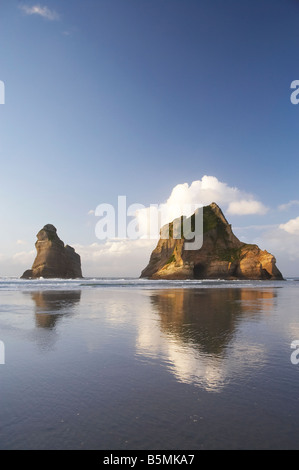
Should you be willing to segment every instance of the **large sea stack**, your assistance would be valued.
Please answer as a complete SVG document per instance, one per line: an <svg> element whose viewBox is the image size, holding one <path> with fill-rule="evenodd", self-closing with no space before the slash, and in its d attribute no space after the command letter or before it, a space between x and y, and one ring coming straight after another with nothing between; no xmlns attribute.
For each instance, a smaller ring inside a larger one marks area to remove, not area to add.
<svg viewBox="0 0 299 470"><path fill-rule="evenodd" d="M203 207L203 243L201 248L196 250L185 250L186 241L183 237L175 240L172 236L174 220L170 225L169 238L165 239L161 238L151 255L149 263L141 274L141 278L158 279L223 279L236 280L240 279L255 280L282 280L283 276L276 266L276 258L267 251L263 251L256 245L243 243L233 234L231 226L216 203L212 203L208 206Z"/></svg>
<svg viewBox="0 0 299 470"><path fill-rule="evenodd" d="M37 255L31 269L24 272L21 278L23 279L48 278L60 278L67 279L82 278L81 261L80 257L73 248L67 245L65 246L62 240L58 237L56 228L52 224L47 224L38 232L35 246L37 251Z"/></svg>

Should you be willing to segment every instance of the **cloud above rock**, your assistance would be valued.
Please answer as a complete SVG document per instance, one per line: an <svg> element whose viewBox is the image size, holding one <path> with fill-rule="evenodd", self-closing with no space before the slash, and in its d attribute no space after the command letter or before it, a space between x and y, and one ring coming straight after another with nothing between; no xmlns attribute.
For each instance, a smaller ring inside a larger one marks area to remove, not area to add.
<svg viewBox="0 0 299 470"><path fill-rule="evenodd" d="M219 206L229 214L236 215L240 215L257 214L261 215L266 213L268 209L251 194L239 189L236 187L232 187L223 182L219 181L215 176L210 176L204 175L201 180L197 180L188 185L188 183L180 184L174 187L167 201L167 205L185 204L208 205L213 202L217 203Z"/></svg>
<svg viewBox="0 0 299 470"><path fill-rule="evenodd" d="M268 209L264 204L256 199L253 195L242 190L236 187L232 187L225 183L220 181L214 176L210 176L204 175L202 179L193 181L191 184L185 183L176 185L172 190L168 198L164 203L160 204L156 212L154 207L148 207L137 211L137 217L144 233L149 233L148 227L152 224L150 219L160 211L160 227L169 222L182 215L190 216L194 212L196 208L208 205L214 202L218 204L225 213L236 216L263 215L267 213ZM155 231L149 230L153 233L159 233L159 231Z"/></svg>

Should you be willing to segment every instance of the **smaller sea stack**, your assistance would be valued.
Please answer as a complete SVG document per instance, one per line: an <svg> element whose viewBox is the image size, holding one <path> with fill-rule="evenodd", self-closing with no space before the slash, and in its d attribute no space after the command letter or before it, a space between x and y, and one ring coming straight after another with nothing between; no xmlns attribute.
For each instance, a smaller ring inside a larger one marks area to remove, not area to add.
<svg viewBox="0 0 299 470"><path fill-rule="evenodd" d="M21 277L22 279L51 278L58 278L69 279L82 278L81 261L80 257L71 246L65 245L63 241L58 237L56 228L51 224L47 224L37 233L37 240L35 244L37 255L31 269L25 271Z"/></svg>

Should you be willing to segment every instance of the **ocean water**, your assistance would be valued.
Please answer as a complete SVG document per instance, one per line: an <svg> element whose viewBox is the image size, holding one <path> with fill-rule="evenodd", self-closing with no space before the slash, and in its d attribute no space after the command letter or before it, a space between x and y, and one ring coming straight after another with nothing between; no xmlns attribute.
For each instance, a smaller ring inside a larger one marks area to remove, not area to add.
<svg viewBox="0 0 299 470"><path fill-rule="evenodd" d="M223 281L152 281L136 279L35 280L31 281L3 278L0 282L0 412L0 449L87 449L110 450L299 449L299 369L296 352L291 346L294 341L299 341L299 282L295 279L277 282Z"/></svg>

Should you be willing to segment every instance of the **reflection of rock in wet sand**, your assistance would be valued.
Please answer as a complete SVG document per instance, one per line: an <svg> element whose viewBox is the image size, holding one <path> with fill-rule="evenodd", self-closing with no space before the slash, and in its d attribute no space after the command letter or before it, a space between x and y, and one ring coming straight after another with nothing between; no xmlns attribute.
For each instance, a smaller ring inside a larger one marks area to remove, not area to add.
<svg viewBox="0 0 299 470"><path fill-rule="evenodd" d="M273 289L265 290L241 289L240 296L240 301L242 305L242 311L250 313L262 311L265 312L271 312L273 308L274 304L274 298L277 294Z"/></svg>
<svg viewBox="0 0 299 470"><path fill-rule="evenodd" d="M170 291L155 292L151 297L152 302L160 316L160 324L161 330L179 341L196 347L205 354L220 355L233 338L237 323L241 316L257 314L261 311L271 310L276 294L273 289L264 290L246 289L229 289L185 289Z"/></svg>
<svg viewBox="0 0 299 470"><path fill-rule="evenodd" d="M37 327L48 328L54 328L59 318L66 315L70 315L74 306L80 302L81 296L81 291L40 291L31 293L31 296L35 303L35 321Z"/></svg>
<svg viewBox="0 0 299 470"><path fill-rule="evenodd" d="M263 343L256 340L244 342L242 335L238 337L237 332L242 328L242 324L250 323L251 319L257 320L265 314L271 313L275 305L275 299L279 291L274 289L219 288L215 289L187 289L155 291L150 294L151 302L158 320L141 326L137 344L138 353L150 357L162 357L164 363L179 381L199 385L208 391L220 391L231 379L236 380L238 376L243 377L251 367L258 369L263 364L264 352Z"/></svg>

